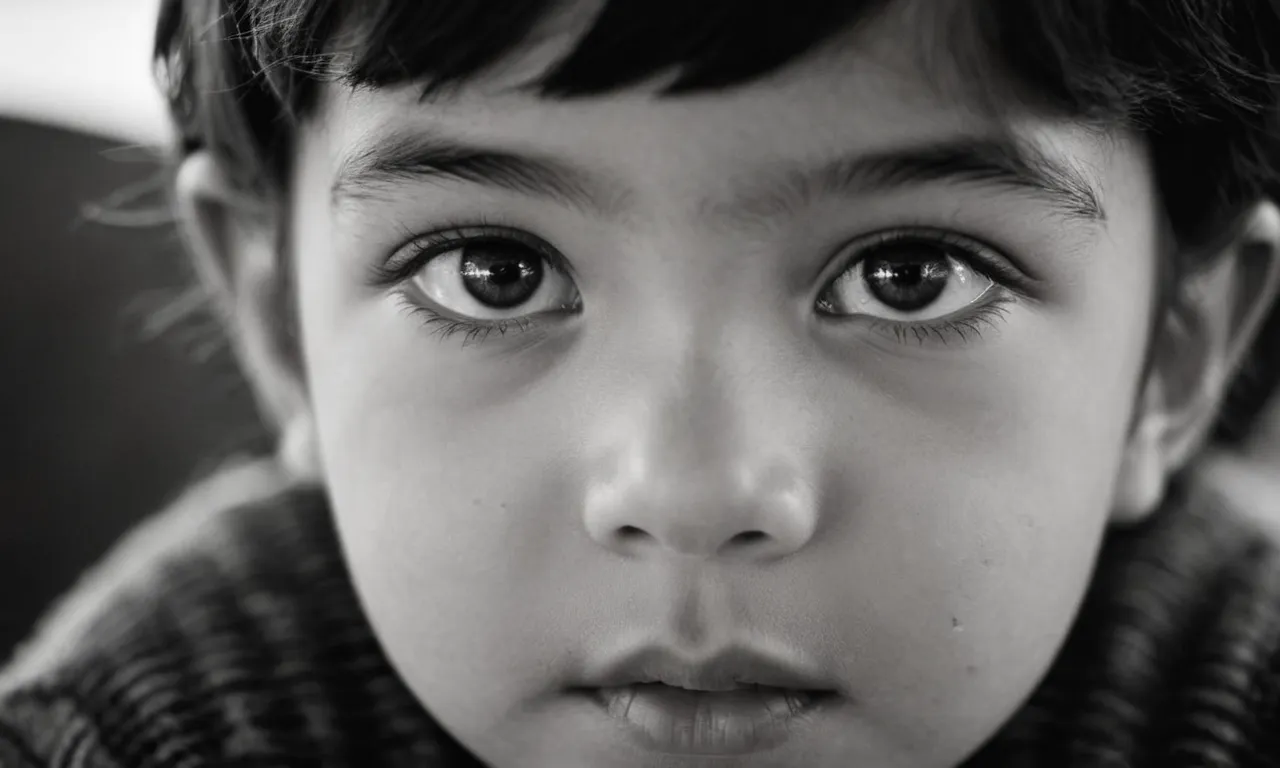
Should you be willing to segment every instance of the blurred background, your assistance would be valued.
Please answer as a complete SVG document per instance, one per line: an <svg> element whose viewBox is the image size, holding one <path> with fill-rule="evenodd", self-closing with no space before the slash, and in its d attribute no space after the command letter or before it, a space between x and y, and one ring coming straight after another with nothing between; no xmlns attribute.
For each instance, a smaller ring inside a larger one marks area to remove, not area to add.
<svg viewBox="0 0 1280 768"><path fill-rule="evenodd" d="M43 611L133 523L164 505L190 481L210 471L233 452L266 448L250 397L209 321L189 314L191 277L164 208L159 150L168 136L161 102L152 85L149 53L157 0L0 0L0 339L0 665Z"/></svg>

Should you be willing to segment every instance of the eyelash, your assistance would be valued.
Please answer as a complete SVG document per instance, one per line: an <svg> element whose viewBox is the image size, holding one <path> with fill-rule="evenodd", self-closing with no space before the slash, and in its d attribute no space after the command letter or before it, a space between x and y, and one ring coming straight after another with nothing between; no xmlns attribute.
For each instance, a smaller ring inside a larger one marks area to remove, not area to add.
<svg viewBox="0 0 1280 768"><path fill-rule="evenodd" d="M970 340L970 336L981 338L985 329L996 330L1019 299L1033 295L1037 281L998 257L985 257L983 251L998 253L999 249L974 238L926 226L905 226L894 230L857 238L845 246L856 244L861 246L858 251L839 262L839 266L822 285L827 286L837 277L856 267L870 250L897 242L916 240L939 243L961 251L966 262L997 283L992 296L978 306L964 308L963 314L917 322L871 318L868 324L873 331L892 335L897 342L924 344L934 341L945 346L958 338L962 343Z"/></svg>
<svg viewBox="0 0 1280 768"><path fill-rule="evenodd" d="M926 323L911 323L891 321L877 318L870 324L874 330L892 334L899 343L915 342L923 346L932 339L946 346L957 336L962 342L968 341L970 335L981 339L984 327L997 330L998 323L1006 317L1016 299L1006 293L1002 293L981 306L971 310L964 317L939 319Z"/></svg>
<svg viewBox="0 0 1280 768"><path fill-rule="evenodd" d="M444 222L439 230L423 235L414 235L396 251L406 250L408 255L369 265L368 285L377 288L396 288L394 295L400 307L409 317L416 318L441 341L461 334L463 348L481 343L495 333L502 337L509 332L520 334L537 329L539 323L531 316L489 321L458 318L439 312L416 301L402 285L432 259L450 250L481 239L505 238L518 241L543 256L550 267L572 277L572 270L562 256L542 240L522 231L512 223L481 215L460 222Z"/></svg>
<svg viewBox="0 0 1280 768"><path fill-rule="evenodd" d="M522 334L540 328L535 316L488 321L458 318L439 312L416 301L402 285L430 260L451 249L485 238L509 238L526 245L544 257L551 268L572 276L572 271L565 258L539 238L523 232L511 224L484 217L476 217L464 222L446 224L435 232L412 237L406 244L409 255L373 264L369 268L368 285L379 288L396 287L395 296L402 310L417 319L441 341L461 335L463 348L484 342L493 335ZM971 265L997 282L996 295L975 308L966 308L964 315L921 322L909 322L872 318L869 326L875 331L892 335L897 342L923 345L932 341L948 346L954 338L966 343L972 337L981 338L985 328L995 330L1021 296L1030 295L1023 287L1034 281L1018 269L997 259L982 257L981 250L998 250L972 238L926 227L905 228L862 238L855 242L867 241L859 254L871 248L906 239L928 239L961 250ZM854 268L865 256L854 254L842 262L832 279Z"/></svg>
<svg viewBox="0 0 1280 768"><path fill-rule="evenodd" d="M368 282L371 287L384 288L394 286L410 278L424 265L433 258L452 249L483 239L507 239L519 242L543 256L552 268L572 276L572 271L565 258L543 240L521 230L514 224L490 217L478 216L463 222L446 222L436 231L423 235L412 235L396 252L407 250L408 256L394 256L385 262L373 263L369 268Z"/></svg>
<svg viewBox="0 0 1280 768"><path fill-rule="evenodd" d="M533 330L537 327L536 321L527 317L485 322L470 320L462 320L443 315L429 308L416 303L404 292L399 292L396 296L403 311L419 320L424 328L430 328L433 335L442 341L459 334L463 335L462 344L464 348L484 341L495 332L501 336L515 328L514 333L523 333Z"/></svg>

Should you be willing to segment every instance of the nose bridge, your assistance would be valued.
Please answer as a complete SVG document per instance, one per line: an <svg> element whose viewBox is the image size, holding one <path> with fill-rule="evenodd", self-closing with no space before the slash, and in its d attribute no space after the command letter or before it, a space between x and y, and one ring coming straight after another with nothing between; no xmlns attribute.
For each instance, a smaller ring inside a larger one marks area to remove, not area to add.
<svg viewBox="0 0 1280 768"><path fill-rule="evenodd" d="M719 492L726 492L735 470L745 461L750 450L741 422L744 417L740 394L736 402L724 361L705 348L692 347L685 355L677 370L658 385L641 404L642 414L637 425L636 441L627 449L642 452L669 485L687 485L688 492L705 492L712 487L719 487Z"/></svg>
<svg viewBox="0 0 1280 768"><path fill-rule="evenodd" d="M592 538L606 548L626 555L777 558L804 547L816 524L815 500L801 468L775 445L765 444L759 428L752 424L762 401L722 352L724 347L691 344L664 365L647 371L615 439L608 443L596 475L589 478L584 508L585 523Z"/></svg>

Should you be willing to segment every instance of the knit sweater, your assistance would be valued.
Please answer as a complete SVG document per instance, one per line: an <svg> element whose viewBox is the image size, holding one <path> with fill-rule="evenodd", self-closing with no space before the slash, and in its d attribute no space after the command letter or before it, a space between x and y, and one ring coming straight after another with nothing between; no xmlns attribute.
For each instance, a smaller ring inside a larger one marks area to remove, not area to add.
<svg viewBox="0 0 1280 768"><path fill-rule="evenodd" d="M194 768L206 766L480 766L431 718L390 667L359 605L344 566L323 491L285 485L263 466L251 465L224 475L144 526L124 542L61 603L0 677L0 767L9 768ZM1204 490L1177 488L1163 511L1139 529L1110 534L1071 637L1048 675L1016 716L965 766L1131 766L1245 768L1280 766L1280 549L1273 539Z"/></svg>

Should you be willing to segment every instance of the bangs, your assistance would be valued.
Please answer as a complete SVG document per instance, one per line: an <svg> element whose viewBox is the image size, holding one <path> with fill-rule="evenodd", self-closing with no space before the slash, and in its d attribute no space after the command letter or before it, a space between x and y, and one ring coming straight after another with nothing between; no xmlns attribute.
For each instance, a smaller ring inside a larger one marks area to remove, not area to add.
<svg viewBox="0 0 1280 768"><path fill-rule="evenodd" d="M249 21L256 57L273 86L286 102L306 101L300 89L306 79L337 79L353 87L384 87L409 82L420 83L427 94L461 85L532 47L558 23L583 19L570 51L527 84L541 97L595 96L658 76L674 76L662 92L672 94L740 85L779 69L838 34L878 15L893 0L762 0L753 3L740 0L609 0L590 4L552 0L383 0L364 6L330 0L258 0Z"/></svg>
<svg viewBox="0 0 1280 768"><path fill-rule="evenodd" d="M995 116L1020 106L1103 125L1157 132L1173 116L1183 128L1200 122L1221 125L1273 101L1275 87L1242 62L1239 30L1202 0L1171 0L1155 10L1143 0L651 0L274 0L227 0L228 14L214 22L243 51L244 79L260 81L275 96L282 116L297 122L309 113L318 82L339 82L355 89L417 84L426 97L469 83L557 35L572 39L563 54L523 84L534 94L548 99L599 95L662 77L664 96L741 86L781 69L823 46L893 12L909 35L918 70L943 95ZM1246 51L1265 58L1267 51Z"/></svg>

